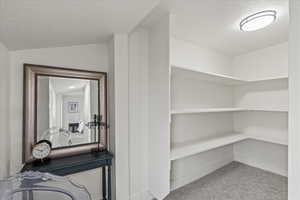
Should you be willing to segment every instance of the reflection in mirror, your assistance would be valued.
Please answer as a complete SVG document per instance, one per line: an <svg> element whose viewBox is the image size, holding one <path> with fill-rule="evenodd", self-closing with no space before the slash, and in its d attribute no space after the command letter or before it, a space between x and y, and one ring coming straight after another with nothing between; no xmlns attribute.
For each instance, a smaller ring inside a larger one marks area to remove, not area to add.
<svg viewBox="0 0 300 200"><path fill-rule="evenodd" d="M99 112L99 102L98 100L99 84L98 80L79 79L73 78L67 78L48 76L38 76L37 79L37 130L36 142L44 139L49 140L52 144L52 149L92 143L98 143L98 127L93 125L98 120Z"/></svg>

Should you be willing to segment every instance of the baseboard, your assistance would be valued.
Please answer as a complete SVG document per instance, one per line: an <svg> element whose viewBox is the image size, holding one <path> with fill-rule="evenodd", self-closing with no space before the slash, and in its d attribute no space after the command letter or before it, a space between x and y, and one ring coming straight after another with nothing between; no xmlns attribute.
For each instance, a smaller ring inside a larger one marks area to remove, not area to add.
<svg viewBox="0 0 300 200"><path fill-rule="evenodd" d="M233 161L232 159L222 159L224 160L219 160L221 161L211 163L204 166L203 169L199 170L197 174L191 174L188 176L182 177L175 179L171 180L171 191L175 190L186 185L195 181L209 174L222 167L227 165Z"/></svg>
<svg viewBox="0 0 300 200"><path fill-rule="evenodd" d="M137 193L133 195L131 195L130 200L152 200L155 198L148 192L150 191L142 191L144 192Z"/></svg>
<svg viewBox="0 0 300 200"><path fill-rule="evenodd" d="M268 165L263 163L259 163L254 161L252 161L248 159L244 156L240 154L240 155L234 157L239 157L234 159L236 160L234 161L238 162L260 169L270 172L274 173L275 174L287 177L288 175L288 171L283 169L278 168L274 166Z"/></svg>

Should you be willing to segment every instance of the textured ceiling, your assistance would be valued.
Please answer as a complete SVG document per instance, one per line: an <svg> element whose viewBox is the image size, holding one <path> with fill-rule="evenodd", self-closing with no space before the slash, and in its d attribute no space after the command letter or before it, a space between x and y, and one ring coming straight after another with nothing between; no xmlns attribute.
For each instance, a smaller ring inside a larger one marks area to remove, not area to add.
<svg viewBox="0 0 300 200"><path fill-rule="evenodd" d="M114 33L128 32L140 22L159 2L159 0L68 0L0 0L0 40L11 50L63 46L81 44L87 44L99 42L106 40Z"/></svg>
<svg viewBox="0 0 300 200"><path fill-rule="evenodd" d="M95 43L105 41L114 33L120 33L129 31L142 21L144 17L152 11L152 13L160 13L155 11L161 9L172 14L172 28L171 32L173 37L197 43L202 46L217 50L225 54L234 56L282 42L287 41L289 20L288 9L288 0L161 0L123 0L121 1L115 0L7 0L0 0L0 40L11 50L63 46ZM278 18L276 22L267 28L254 32L240 32L238 25L240 20L246 16L265 9L275 9L278 13Z"/></svg>
<svg viewBox="0 0 300 200"><path fill-rule="evenodd" d="M172 33L173 37L189 41L195 42L203 46L211 48L232 56L241 54L268 46L287 41L288 37L289 15L288 0L190 0L186 1L180 0L166 0L168 8L173 15L172 26ZM268 27L254 32L241 32L239 29L239 23L241 19L249 15L267 9L275 9L278 13L278 18L275 23Z"/></svg>

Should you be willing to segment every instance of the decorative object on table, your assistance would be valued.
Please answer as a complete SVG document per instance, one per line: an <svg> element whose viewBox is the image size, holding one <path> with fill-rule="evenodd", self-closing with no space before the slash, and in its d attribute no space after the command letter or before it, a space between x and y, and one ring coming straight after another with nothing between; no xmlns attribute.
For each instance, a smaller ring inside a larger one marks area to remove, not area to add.
<svg viewBox="0 0 300 200"><path fill-rule="evenodd" d="M61 128L53 127L44 131L41 135L40 138L42 140L46 140L52 143L52 150L56 148L58 148L58 146L66 146L79 145L75 142L83 137L87 129L88 130L89 130L91 135L92 133L96 139L97 133L102 126L107 126L103 123L101 123L101 118L96 115L91 116L92 120L93 121L87 122L82 121L79 123L70 123L69 126L68 130ZM55 140L55 138L59 138L59 140L55 142L60 144L53 144L51 141ZM99 150L102 147L98 147Z"/></svg>
<svg viewBox="0 0 300 200"><path fill-rule="evenodd" d="M35 159L42 162L50 155L52 146L51 142L47 140L41 140L35 144L32 149L32 155L34 158Z"/></svg>
<svg viewBox="0 0 300 200"><path fill-rule="evenodd" d="M48 173L35 172L31 171L20 173L5 180L0 181L0 200L12 200L21 199L38 200L42 199L77 200L91 200L91 196L85 187L76 184L72 182L67 178L53 175Z"/></svg>

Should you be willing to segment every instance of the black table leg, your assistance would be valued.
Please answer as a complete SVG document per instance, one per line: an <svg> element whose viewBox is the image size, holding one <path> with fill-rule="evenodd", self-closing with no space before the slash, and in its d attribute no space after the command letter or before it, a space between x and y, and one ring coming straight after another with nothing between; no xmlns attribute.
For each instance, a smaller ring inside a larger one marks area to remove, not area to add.
<svg viewBox="0 0 300 200"><path fill-rule="evenodd" d="M23 192L22 193L22 200L33 200L33 191L31 190Z"/></svg>
<svg viewBox="0 0 300 200"><path fill-rule="evenodd" d="M102 169L102 188L103 200L107 200L106 187L107 183L106 178L106 166L103 166Z"/></svg>
<svg viewBox="0 0 300 200"><path fill-rule="evenodd" d="M111 200L111 167L109 164L108 169L108 178L107 176L108 182L108 200Z"/></svg>
<svg viewBox="0 0 300 200"><path fill-rule="evenodd" d="M24 192L23 190L22 195L22 200L28 200L28 191L26 191Z"/></svg>

